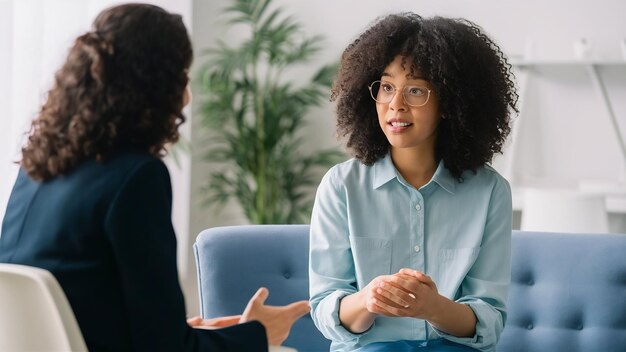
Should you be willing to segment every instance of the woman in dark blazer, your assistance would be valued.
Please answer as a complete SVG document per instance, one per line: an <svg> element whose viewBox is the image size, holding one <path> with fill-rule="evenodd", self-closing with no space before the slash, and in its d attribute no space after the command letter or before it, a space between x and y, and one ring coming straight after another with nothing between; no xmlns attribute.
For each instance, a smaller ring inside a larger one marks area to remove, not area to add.
<svg viewBox="0 0 626 352"><path fill-rule="evenodd" d="M185 121L181 111L189 99L187 74L192 58L191 43L180 16L172 14L152 5L130 4L111 8L101 13L94 22L93 30L77 38L62 68L57 72L55 83L31 128L27 142L22 150L21 168L7 207L0 240L0 262L42 267L53 273L66 293L89 349L117 351L264 351L269 344L280 344L287 336L293 322L309 310L306 301L283 307L270 307L263 304L268 292L263 288L253 297L242 316L206 321L199 318L185 320L185 306L177 275L175 234L171 222L171 185L168 171L161 160L165 144L175 142L179 137L178 126ZM199 325L230 326L217 330L192 329Z"/></svg>

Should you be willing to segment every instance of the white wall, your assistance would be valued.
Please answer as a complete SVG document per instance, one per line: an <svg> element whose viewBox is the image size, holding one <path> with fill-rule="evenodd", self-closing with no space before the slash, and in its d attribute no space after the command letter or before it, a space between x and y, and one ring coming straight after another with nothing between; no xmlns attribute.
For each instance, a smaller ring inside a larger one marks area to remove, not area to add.
<svg viewBox="0 0 626 352"><path fill-rule="evenodd" d="M2 128L0 128L0 142L2 147L0 149L0 161L4 164L9 164L13 156L13 152L10 141L13 141L12 122L10 116L12 109L12 60L11 49L13 45L13 2L8 0L0 0L0 54L0 85L0 106L3 110L3 115L9 115L9 117L4 116L0 118L2 122ZM15 176L8 165L0 168L0 209L5 209L3 203L5 203L10 191L10 183ZM4 213L0 210L0 214Z"/></svg>

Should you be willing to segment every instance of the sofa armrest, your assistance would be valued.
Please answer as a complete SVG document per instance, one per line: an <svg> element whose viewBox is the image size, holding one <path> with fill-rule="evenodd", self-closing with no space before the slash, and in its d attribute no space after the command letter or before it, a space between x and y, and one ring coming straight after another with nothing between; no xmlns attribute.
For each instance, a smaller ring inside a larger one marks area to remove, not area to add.
<svg viewBox="0 0 626 352"><path fill-rule="evenodd" d="M250 298L260 286L267 287L270 293L266 303L270 305L283 305L300 300L308 300L308 267L309 225L250 225L211 228L200 233L194 245L197 266L201 314L205 318L228 315L241 314ZM295 348L299 351L328 351L330 344L317 329L314 325L310 315L306 315L295 323L284 345Z"/></svg>

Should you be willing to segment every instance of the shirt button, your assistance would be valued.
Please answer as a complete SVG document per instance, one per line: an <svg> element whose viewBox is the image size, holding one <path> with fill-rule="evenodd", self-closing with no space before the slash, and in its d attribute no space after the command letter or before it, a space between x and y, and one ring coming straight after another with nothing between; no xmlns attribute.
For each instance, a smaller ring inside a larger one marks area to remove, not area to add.
<svg viewBox="0 0 626 352"><path fill-rule="evenodd" d="M414 246L414 250L415 252L419 252L420 251L420 247L421 246L418 245Z"/></svg>
<svg viewBox="0 0 626 352"><path fill-rule="evenodd" d="M421 211L421 207L422 208L420 204L418 203L415 207L415 209L419 211L420 209Z"/></svg>

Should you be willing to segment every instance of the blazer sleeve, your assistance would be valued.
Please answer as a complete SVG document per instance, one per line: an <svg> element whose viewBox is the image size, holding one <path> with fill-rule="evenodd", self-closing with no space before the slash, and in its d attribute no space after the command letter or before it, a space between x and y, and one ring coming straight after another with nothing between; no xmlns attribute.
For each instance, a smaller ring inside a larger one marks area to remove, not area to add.
<svg viewBox="0 0 626 352"><path fill-rule="evenodd" d="M128 175L111 202L105 220L105 231L113 250L122 286L124 291L125 307L128 316L134 350L149 351L265 351L268 345L264 328L259 322L253 322L216 330L206 330L194 329L187 325L184 300L178 279L176 255L176 239L171 220L172 193L168 170L160 159L151 159L137 165Z"/></svg>

